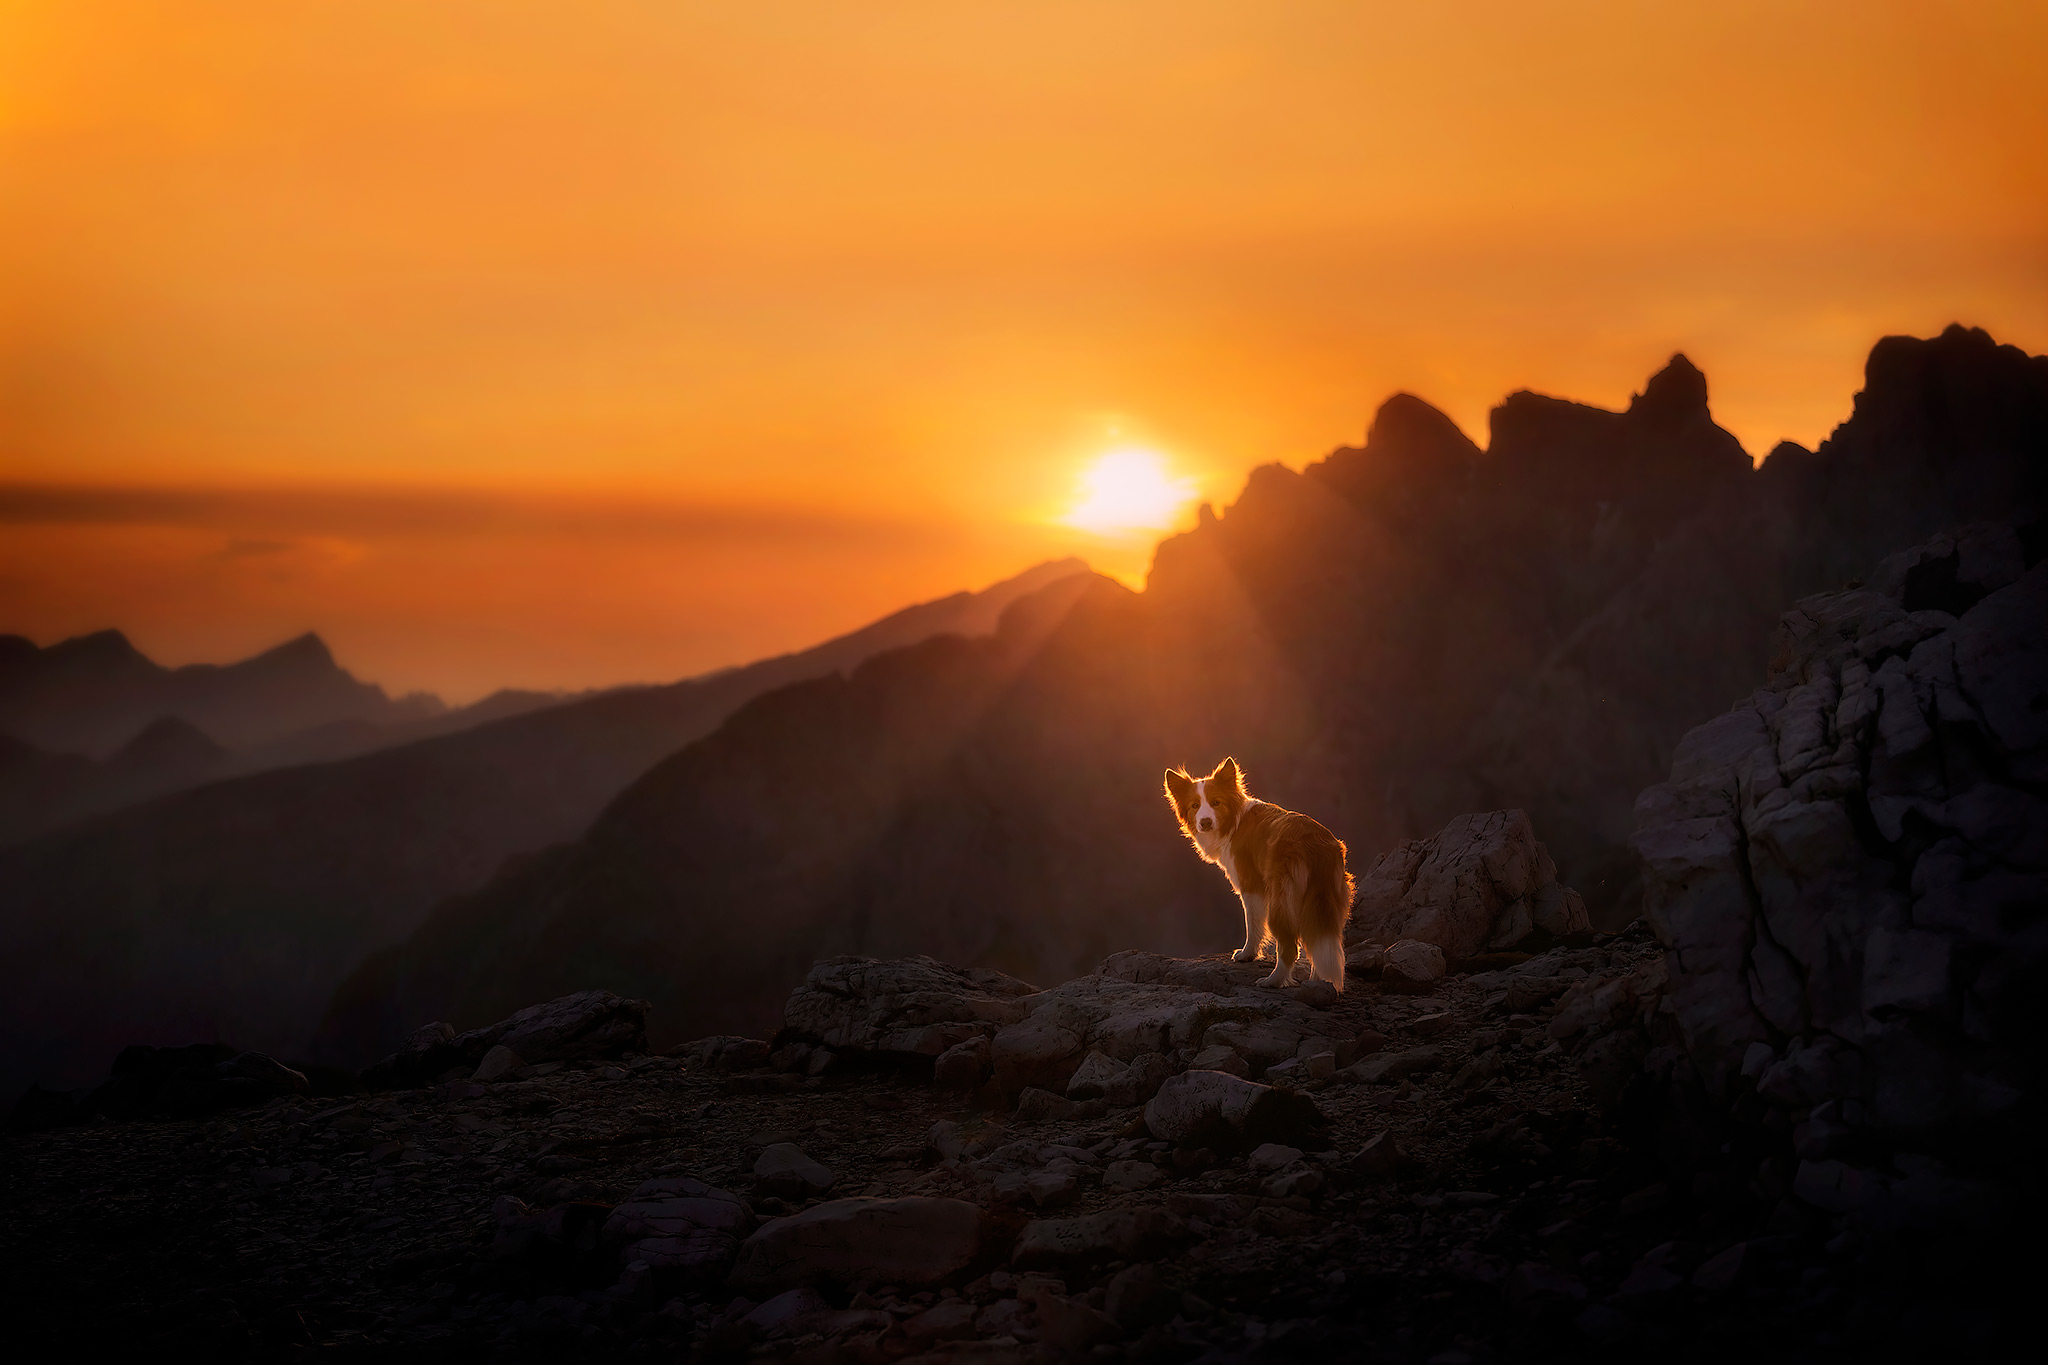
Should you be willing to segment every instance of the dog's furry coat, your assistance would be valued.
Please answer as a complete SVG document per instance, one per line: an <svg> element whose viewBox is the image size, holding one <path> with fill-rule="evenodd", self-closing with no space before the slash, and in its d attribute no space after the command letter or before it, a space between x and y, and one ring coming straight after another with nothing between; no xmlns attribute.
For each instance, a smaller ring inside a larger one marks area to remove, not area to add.
<svg viewBox="0 0 2048 1365"><path fill-rule="evenodd" d="M1276 943L1276 967L1261 985L1290 986L1301 947L1306 946L1313 974L1343 990L1345 969L1343 933L1353 896L1353 880L1346 867L1346 846L1316 820L1251 797L1245 788L1243 773L1233 759L1225 758L1212 773L1199 779L1178 768L1165 774L1165 790L1182 828L1204 860L1220 865L1242 902L1246 926L1244 946L1233 955L1238 962L1257 959L1266 938Z"/></svg>

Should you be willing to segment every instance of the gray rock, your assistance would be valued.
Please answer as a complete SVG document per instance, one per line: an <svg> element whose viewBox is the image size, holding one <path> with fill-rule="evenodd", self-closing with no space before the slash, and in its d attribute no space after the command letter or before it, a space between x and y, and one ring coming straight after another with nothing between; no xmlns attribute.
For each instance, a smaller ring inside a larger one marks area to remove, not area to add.
<svg viewBox="0 0 2048 1365"><path fill-rule="evenodd" d="M501 1044L493 1047L484 1055L471 1079L478 1082L489 1082L498 1080L525 1067L528 1063L519 1053Z"/></svg>
<svg viewBox="0 0 2048 1365"><path fill-rule="evenodd" d="M1202 1044L1204 1050L1218 1046L1229 1047L1253 1067L1262 1068L1295 1057L1304 1036L1304 1030L1286 1021L1264 1021L1246 1022L1227 1020L1210 1026L1203 1035Z"/></svg>
<svg viewBox="0 0 2048 1365"><path fill-rule="evenodd" d="M407 1051L422 1051L441 1044L452 1042L458 1034L452 1025L444 1021L435 1021L420 1027L409 1034L403 1049Z"/></svg>
<svg viewBox="0 0 2048 1365"><path fill-rule="evenodd" d="M1404 939L1389 945L1385 952L1382 978L1398 977L1407 982L1419 984L1433 983L1446 975L1447 965L1444 950L1434 943L1413 939Z"/></svg>
<svg viewBox="0 0 2048 1365"><path fill-rule="evenodd" d="M1079 1353L1120 1334L1117 1322L1106 1313L1092 1307L1083 1299L1047 1293L1039 1296L1038 1309L1041 1340L1063 1351Z"/></svg>
<svg viewBox="0 0 2048 1365"><path fill-rule="evenodd" d="M917 1196L897 1199L858 1197L825 1202L795 1215L768 1222L741 1244L731 1276L732 1287L748 1293L774 1292L805 1285L861 1279L912 1286L931 1284L967 1269L983 1251L984 1219L978 1207L961 1200Z"/></svg>
<svg viewBox="0 0 2048 1365"><path fill-rule="evenodd" d="M529 1063L608 1057L645 1049L645 1024L650 1005L645 1001L624 999L604 990L587 990L523 1009L498 1024L458 1038L482 1041L480 1052L498 1044L509 1048Z"/></svg>
<svg viewBox="0 0 2048 1365"><path fill-rule="evenodd" d="M1029 1087L1056 1093L1063 1092L1081 1062L1085 1045L1082 1033L1063 1025L1057 1011L1042 1011L999 1031L992 1042L992 1058L995 1083L1007 1093L1018 1093Z"/></svg>
<svg viewBox="0 0 2048 1365"><path fill-rule="evenodd" d="M956 1298L942 1301L904 1321L903 1332L914 1341L925 1342L958 1340L975 1336L977 1309L970 1301Z"/></svg>
<svg viewBox="0 0 2048 1365"><path fill-rule="evenodd" d="M1217 1071L1189 1071L1168 1080L1144 1109L1146 1127L1157 1138L1192 1146L1204 1145L1242 1148L1263 1142L1305 1138L1321 1125L1321 1115L1308 1098Z"/></svg>
<svg viewBox="0 0 2048 1365"><path fill-rule="evenodd" d="M1078 1179L1074 1174L1064 1172L1042 1171L1027 1176L1023 1183L1025 1193L1034 1206L1041 1208L1058 1208L1072 1202L1078 1192Z"/></svg>
<svg viewBox="0 0 2048 1365"><path fill-rule="evenodd" d="M973 1089L988 1079L992 1072L992 1052L989 1038L981 1034L953 1045L938 1055L934 1063L933 1082L943 1088L964 1090Z"/></svg>
<svg viewBox="0 0 2048 1365"><path fill-rule="evenodd" d="M1122 1258L1127 1260L1153 1256L1185 1241L1190 1234L1183 1219L1159 1207L1115 1208L1088 1216L1062 1219L1040 1219L1027 1225L1018 1240L1011 1260L1021 1268L1064 1265Z"/></svg>
<svg viewBox="0 0 2048 1365"><path fill-rule="evenodd" d="M506 1046L530 1064L605 1057L645 1051L648 1002L623 999L607 991L590 989L526 1008L490 1026L450 1037L446 1024L431 1024L413 1032L405 1048L365 1070L362 1080L372 1088L423 1084L455 1066L471 1072L494 1046Z"/></svg>
<svg viewBox="0 0 2048 1365"><path fill-rule="evenodd" d="M1124 1160L1111 1163L1103 1172L1103 1183L1109 1188L1130 1191L1145 1189L1160 1182L1165 1175L1153 1162L1136 1160Z"/></svg>
<svg viewBox="0 0 2048 1365"><path fill-rule="evenodd" d="M1143 1053L1124 1066L1122 1073L1113 1079L1102 1097L1109 1105L1121 1107L1142 1104L1154 1096L1162 1085L1174 1072L1174 1065L1159 1053Z"/></svg>
<svg viewBox="0 0 2048 1365"><path fill-rule="evenodd" d="M751 1070L771 1064L772 1055L769 1044L763 1040L731 1035L718 1035L696 1040L681 1049L689 1067L695 1070L731 1073Z"/></svg>
<svg viewBox="0 0 2048 1365"><path fill-rule="evenodd" d="M885 960L848 956L817 962L784 1007L784 1030L789 1035L842 1051L888 1055L937 1057L961 1043L992 1035L997 1029L1025 1018L1024 999L1036 993L1031 985L992 970L955 967L928 957Z"/></svg>
<svg viewBox="0 0 2048 1365"><path fill-rule="evenodd" d="M809 1157L793 1144L784 1142L768 1145L756 1160L753 1171L756 1187L765 1193L789 1199L822 1196L836 1183L836 1176L830 1169Z"/></svg>
<svg viewBox="0 0 2048 1365"><path fill-rule="evenodd" d="M1180 1296L1167 1285L1156 1266L1149 1263L1140 1263L1126 1267L1112 1278L1105 1292L1103 1310L1127 1332L1133 1333L1168 1320L1180 1312Z"/></svg>
<svg viewBox="0 0 2048 1365"><path fill-rule="evenodd" d="M928 1130L925 1141L925 1150L943 1160L958 1159L966 1149L966 1136L959 1122L949 1120L939 1120Z"/></svg>
<svg viewBox="0 0 2048 1365"><path fill-rule="evenodd" d="M1248 1159L1248 1165L1253 1172L1263 1174L1281 1170L1302 1161L1304 1153L1298 1148L1276 1143L1267 1143L1253 1150Z"/></svg>
<svg viewBox="0 0 2048 1365"><path fill-rule="evenodd" d="M743 1321L765 1337L775 1337L798 1332L810 1321L833 1312L831 1305L813 1289L805 1287L786 1291L772 1297L744 1315Z"/></svg>
<svg viewBox="0 0 2048 1365"><path fill-rule="evenodd" d="M1248 1077L1250 1069L1242 1057L1232 1048L1222 1043L1212 1046L1205 1046L1191 1061L1189 1070L1209 1070L1222 1071L1241 1077Z"/></svg>
<svg viewBox="0 0 2048 1365"><path fill-rule="evenodd" d="M1393 1134L1389 1131L1376 1134L1351 1159L1349 1164L1354 1172L1367 1179L1382 1180L1397 1177L1410 1163L1410 1159L1401 1149Z"/></svg>
<svg viewBox="0 0 2048 1365"><path fill-rule="evenodd" d="M1471 957L1490 948L1511 947L1539 927L1554 935L1586 932L1591 923L1581 897L1557 882L1554 861L1536 837L1525 811L1511 810L1457 816L1431 839L1406 841L1382 857L1361 879L1348 937L1355 942L1417 940L1435 945L1452 959Z"/></svg>
<svg viewBox="0 0 2048 1365"><path fill-rule="evenodd" d="M1379 1053L1356 1063L1342 1074L1366 1083L1393 1083L1409 1076L1438 1070L1443 1064L1442 1048L1430 1045L1393 1053Z"/></svg>
<svg viewBox="0 0 2048 1365"><path fill-rule="evenodd" d="M1098 1051L1091 1051L1069 1079L1066 1092L1070 1098L1083 1099L1101 1097L1126 1076L1128 1067Z"/></svg>
<svg viewBox="0 0 2048 1365"><path fill-rule="evenodd" d="M1322 1173L1311 1169L1295 1169L1277 1172L1261 1182L1260 1191L1269 1198L1282 1199L1302 1198L1314 1195L1321 1190L1325 1182Z"/></svg>

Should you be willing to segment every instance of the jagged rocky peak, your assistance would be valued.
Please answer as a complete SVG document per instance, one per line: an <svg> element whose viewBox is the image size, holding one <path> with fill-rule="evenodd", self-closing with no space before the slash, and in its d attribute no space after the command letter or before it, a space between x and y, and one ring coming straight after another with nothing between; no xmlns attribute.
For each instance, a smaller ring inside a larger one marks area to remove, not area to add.
<svg viewBox="0 0 2048 1365"><path fill-rule="evenodd" d="M1681 352L1673 355L1665 367L1650 378L1643 391L1632 399L1628 412L1661 426L1675 426L1690 421L1711 421L1708 403L1708 386L1705 374Z"/></svg>
<svg viewBox="0 0 2048 1365"><path fill-rule="evenodd" d="M1415 515L1430 498L1461 487L1483 455L1475 443L1445 414L1421 398L1398 392L1383 403L1370 426L1364 447L1342 447L1307 472L1365 509L1406 517Z"/></svg>

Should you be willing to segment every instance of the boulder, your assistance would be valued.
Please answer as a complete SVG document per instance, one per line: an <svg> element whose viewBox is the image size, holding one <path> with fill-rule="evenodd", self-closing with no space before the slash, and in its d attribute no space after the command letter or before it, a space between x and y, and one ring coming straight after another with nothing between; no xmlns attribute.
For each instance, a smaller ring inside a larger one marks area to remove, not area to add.
<svg viewBox="0 0 2048 1365"><path fill-rule="evenodd" d="M471 1078L478 1082L489 1082L501 1079L527 1065L526 1060L513 1050L501 1044L491 1048L481 1060Z"/></svg>
<svg viewBox="0 0 2048 1365"><path fill-rule="evenodd" d="M1413 939L1403 939L1388 946L1384 954L1383 982L1396 978L1413 985L1427 985L1441 979L1446 974L1447 966L1444 950L1434 943Z"/></svg>
<svg viewBox="0 0 2048 1365"><path fill-rule="evenodd" d="M1206 1046L1190 1061L1190 1070L1211 1070L1222 1071L1241 1077L1249 1077L1250 1068L1236 1050L1225 1044L1220 1043L1212 1046Z"/></svg>
<svg viewBox="0 0 2048 1365"><path fill-rule="evenodd" d="M788 1199L798 1199L824 1195L836 1182L836 1176L831 1170L808 1156L793 1143L779 1142L767 1145L754 1163L753 1172L756 1187L763 1193Z"/></svg>
<svg viewBox="0 0 2048 1365"><path fill-rule="evenodd" d="M1369 1057L1346 1069L1345 1074L1356 1080L1371 1083L1393 1083L1409 1076L1439 1070L1443 1061L1443 1051L1435 1046L1422 1046L1393 1053L1382 1052Z"/></svg>
<svg viewBox="0 0 2048 1365"><path fill-rule="evenodd" d="M1026 1118L1075 1118L1074 1103L1120 1106L1145 1103L1210 1031L1218 1025L1262 1066L1295 1056L1304 1040L1325 1033L1329 994L1310 987L1279 993L1256 985L1269 969L1227 958L1177 959L1136 951L1114 954L1096 972L1041 992L999 973L958 969L925 957L892 961L847 956L818 963L787 1004L781 1043L786 1050L804 1045L881 1058L931 1056L935 1083L951 1089L972 1089L987 1081L1016 1102Z"/></svg>
<svg viewBox="0 0 2048 1365"><path fill-rule="evenodd" d="M606 990L587 990L523 1009L492 1025L450 1037L446 1025L432 1024L415 1031L405 1048L365 1070L361 1080L371 1088L395 1088L425 1084L453 1067L472 1074L492 1048L502 1046L517 1054L525 1064L612 1057L645 1050L648 1001L624 999Z"/></svg>
<svg viewBox="0 0 2048 1365"><path fill-rule="evenodd" d="M1041 1341L1068 1353L1082 1354L1098 1344L1119 1335L1119 1324L1106 1313L1089 1305L1085 1298L1046 1293L1037 1299Z"/></svg>
<svg viewBox="0 0 2048 1365"><path fill-rule="evenodd" d="M1039 1219L1027 1225L1019 1237L1011 1261L1021 1268L1059 1266L1121 1259L1130 1260L1150 1257L1171 1249L1187 1239L1190 1233L1183 1219L1160 1207L1117 1208L1086 1216L1062 1219Z"/></svg>
<svg viewBox="0 0 2048 1365"><path fill-rule="evenodd" d="M805 1287L790 1290L772 1297L745 1314L742 1320L762 1336L771 1338L798 1332L811 1322L833 1313L832 1306L813 1289Z"/></svg>
<svg viewBox="0 0 2048 1365"><path fill-rule="evenodd" d="M934 1062L933 1073L934 1083L944 1088L967 1090L980 1086L992 1073L992 1051L989 1037L978 1035L953 1045L938 1055Z"/></svg>
<svg viewBox="0 0 2048 1365"><path fill-rule="evenodd" d="M984 1253L984 1217L974 1204L955 1199L915 1196L895 1199L859 1197L834 1200L765 1224L742 1244L729 1281L735 1289L749 1293L776 1292L805 1285L861 1279L910 1286L934 1284L967 1270Z"/></svg>
<svg viewBox="0 0 2048 1365"><path fill-rule="evenodd" d="M1125 1077L1128 1070L1126 1064L1120 1063L1100 1052L1090 1052L1068 1081L1066 1092L1070 1098L1081 1099L1101 1097Z"/></svg>
<svg viewBox="0 0 2048 1365"><path fill-rule="evenodd" d="M934 1058L973 1038L985 1038L1026 1016L1024 1000L1037 992L1030 984L991 970L957 967L923 956L891 960L844 956L817 962L784 1007L784 1033L790 1037L821 1044L839 1051Z"/></svg>
<svg viewBox="0 0 2048 1365"><path fill-rule="evenodd" d="M679 1235L696 1228L742 1237L753 1229L755 1218L747 1203L735 1194L688 1177L666 1177L642 1182L626 1200L612 1209L602 1228L607 1242L626 1243L653 1236Z"/></svg>
<svg viewBox="0 0 2048 1365"><path fill-rule="evenodd" d="M768 1041L734 1035L716 1035L691 1041L677 1050L692 1070L728 1073L748 1071L772 1064L774 1055ZM802 1058L807 1065L810 1056L807 1051Z"/></svg>
<svg viewBox="0 0 2048 1365"><path fill-rule="evenodd" d="M1587 932L1592 927L1582 898L1557 882L1555 865L1523 810L1507 810L1457 816L1431 839L1406 841L1379 859L1362 878L1346 938L1353 943L1417 940L1435 945L1453 960L1513 946L1540 930L1556 938Z"/></svg>
<svg viewBox="0 0 2048 1365"><path fill-rule="evenodd" d="M1047 1009L999 1031L991 1042L994 1081L1005 1093L1016 1094L1031 1086L1054 1093L1063 1092L1080 1064L1085 1046L1083 1034L1063 1025L1059 1013Z"/></svg>
<svg viewBox="0 0 2048 1365"><path fill-rule="evenodd" d="M1127 1332L1136 1332L1168 1320L1180 1311L1181 1296L1169 1287L1155 1265L1142 1262L1127 1267L1115 1275L1106 1288L1103 1309Z"/></svg>
<svg viewBox="0 0 2048 1365"><path fill-rule="evenodd" d="M1157 1138L1184 1145L1242 1149L1270 1141L1307 1140L1324 1124L1321 1114L1309 1098L1218 1071L1188 1071L1166 1081L1144 1110L1146 1128Z"/></svg>

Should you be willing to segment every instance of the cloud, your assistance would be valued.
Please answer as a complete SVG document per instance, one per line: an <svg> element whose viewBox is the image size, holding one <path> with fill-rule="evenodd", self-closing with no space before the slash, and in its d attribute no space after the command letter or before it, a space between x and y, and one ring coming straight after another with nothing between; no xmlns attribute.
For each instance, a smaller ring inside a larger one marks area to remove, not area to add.
<svg viewBox="0 0 2048 1365"><path fill-rule="evenodd" d="M801 541L807 544L900 543L904 538L938 544L967 533L956 525L848 515L820 509L708 504L621 495L512 493L361 486L310 488L204 485L101 485L0 482L0 525L152 526L209 529L231 533L226 556L273 554L289 549L293 537L315 535L363 538L602 538L692 543Z"/></svg>

